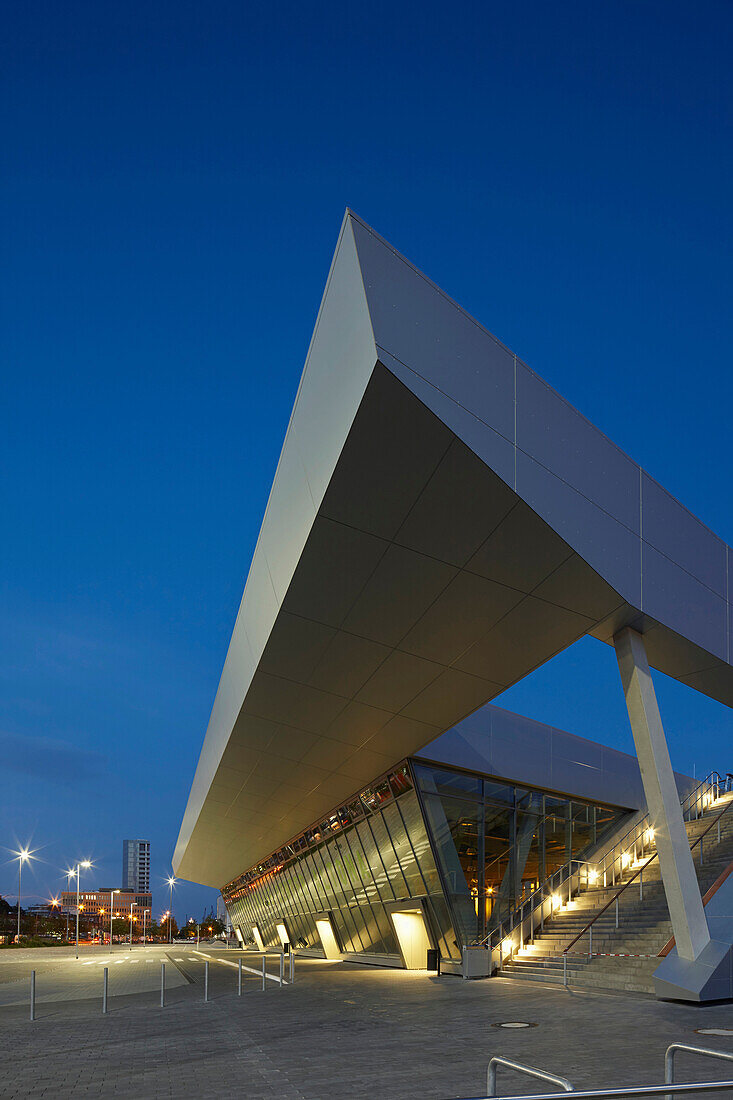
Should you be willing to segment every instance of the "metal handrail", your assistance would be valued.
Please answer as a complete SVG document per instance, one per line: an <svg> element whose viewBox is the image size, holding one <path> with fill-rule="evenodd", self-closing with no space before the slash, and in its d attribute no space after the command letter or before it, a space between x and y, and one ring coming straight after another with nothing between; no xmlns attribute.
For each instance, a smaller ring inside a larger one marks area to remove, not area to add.
<svg viewBox="0 0 733 1100"><path fill-rule="evenodd" d="M628 881L595 915L581 931L564 949L562 953L565 957L570 950L607 910L628 888L659 855L656 851L631 877ZM733 807L733 802L729 802L699 837L690 848L691 854L698 845L701 845L701 859L702 857L702 842L709 832L718 825L723 816Z"/></svg>
<svg viewBox="0 0 733 1100"><path fill-rule="evenodd" d="M572 1084L564 1078L548 1072L524 1065L511 1059L498 1056L493 1056L489 1062L487 1072L487 1092L489 1097L493 1098L497 1096L496 1090L497 1070L500 1065L519 1073L555 1084L567 1092L573 1092Z"/></svg>
<svg viewBox="0 0 733 1100"><path fill-rule="evenodd" d="M648 832L652 813L648 813L628 829L605 854L602 861L602 867L605 887L607 870L606 865L610 857L613 879L615 885L615 862L618 857L613 854L620 849L621 858L628 853L629 844L628 839L635 832L634 846L641 840L643 852L644 845L643 836ZM681 801L683 818L693 808L697 811L700 805L703 788L715 788L718 798L721 787L727 789L727 784L719 772L713 770Z"/></svg>
<svg viewBox="0 0 733 1100"><path fill-rule="evenodd" d="M669 1046L665 1053L665 1082L668 1084L674 1084L674 1058L676 1053L680 1051L701 1056L710 1057L715 1059L733 1062L733 1053L724 1051L712 1050L705 1048L695 1047L681 1043L674 1043ZM671 1092L667 1097L671 1097Z"/></svg>
<svg viewBox="0 0 733 1100"><path fill-rule="evenodd" d="M570 894L573 875L578 873L584 866L595 869L598 865L592 861L572 858L558 868L535 889L511 909L506 918L500 921L480 940L475 940L472 946L487 946L497 932L500 940L504 938L504 926L509 925L509 932L514 931L515 923L523 924L527 917L525 910L535 897L539 899L528 911L531 917L536 910L541 908L567 881ZM559 885L555 885L557 879Z"/></svg>
<svg viewBox="0 0 733 1100"><path fill-rule="evenodd" d="M577 1100L625 1100L638 1097L672 1097L703 1093L721 1093L733 1089L733 1081L683 1083L670 1085L666 1084L650 1086L635 1086L586 1090L578 1091L572 1090L572 1096ZM516 1098L516 1100L557 1100L559 1093L550 1093L534 1094ZM490 1093L489 1096L470 1098L470 1100L492 1100Z"/></svg>
<svg viewBox="0 0 733 1100"><path fill-rule="evenodd" d="M581 860L572 858L552 873L530 894L512 908L506 918L498 923L480 940L474 941L474 946L488 946L497 932L501 942L504 938L504 926L508 924L510 934L515 928L515 919L519 913L518 922L522 926L527 918L526 908L535 897L539 900L528 910L534 927L533 915L537 909L543 909L546 902L555 892L555 883L559 876L560 886L567 880L569 896L572 889L573 865L579 868L585 865L594 869L599 876L603 873L603 884L606 885L607 863L610 859L614 885L615 881L615 862L627 853L622 851L620 856L612 855L624 846L631 834L636 833L634 847L641 840L642 853L645 846L643 837L649 830L650 813L648 813L627 830L603 856L600 871L598 861ZM727 791L729 785L718 771L713 770L682 800L681 805L684 816L695 803L699 805L703 789L713 787L720 793L721 788ZM539 923L543 925L542 915Z"/></svg>

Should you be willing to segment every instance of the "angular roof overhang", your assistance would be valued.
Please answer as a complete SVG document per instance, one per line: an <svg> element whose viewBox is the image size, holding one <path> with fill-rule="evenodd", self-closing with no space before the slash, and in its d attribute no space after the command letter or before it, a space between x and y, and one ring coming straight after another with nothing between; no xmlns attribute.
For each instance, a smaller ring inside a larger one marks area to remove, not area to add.
<svg viewBox="0 0 733 1100"><path fill-rule="evenodd" d="M186 878L218 887L288 839L357 788L429 742L586 633L608 642L624 624L643 632L652 666L733 707L732 634L733 557L728 547L521 361L361 221L347 210L304 368L175 851L174 870Z"/></svg>

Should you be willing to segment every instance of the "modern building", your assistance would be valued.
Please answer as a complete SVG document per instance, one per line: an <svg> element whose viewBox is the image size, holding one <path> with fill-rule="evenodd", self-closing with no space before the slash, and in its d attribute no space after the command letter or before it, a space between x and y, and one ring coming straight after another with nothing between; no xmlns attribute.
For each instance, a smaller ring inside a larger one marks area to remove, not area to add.
<svg viewBox="0 0 733 1100"><path fill-rule="evenodd" d="M287 941L302 950L411 967L422 966L431 947L454 969L475 944L500 945L508 927L522 943L584 876L586 885L621 837L647 814L632 857L652 838L676 941L654 975L658 993L700 1000L732 995L733 875L703 908L680 799L695 799L691 780L674 775L649 670L651 666L729 706L733 706L733 555L728 547L509 350L352 213L346 212L175 850L176 874L222 889L235 931L258 947ZM638 759L486 705L551 657L587 634L615 648Z"/></svg>
<svg viewBox="0 0 733 1100"><path fill-rule="evenodd" d="M124 890L140 893L147 893L150 888L150 842L146 840L123 840L122 873L122 886Z"/></svg>
<svg viewBox="0 0 733 1100"><path fill-rule="evenodd" d="M79 894L79 904L80 914L93 925L108 929L110 917L110 904L112 908L112 919L130 920L131 914L136 921L142 921L143 911L152 912L152 895L148 892L135 892L113 888L105 888L94 891L82 890ZM68 890L61 893L61 910L65 913L76 914L77 894L75 890Z"/></svg>

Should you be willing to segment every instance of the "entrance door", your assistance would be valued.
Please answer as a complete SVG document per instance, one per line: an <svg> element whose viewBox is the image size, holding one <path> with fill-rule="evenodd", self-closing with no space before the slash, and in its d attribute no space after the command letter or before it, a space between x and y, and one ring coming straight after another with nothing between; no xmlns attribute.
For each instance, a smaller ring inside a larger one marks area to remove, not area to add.
<svg viewBox="0 0 733 1100"><path fill-rule="evenodd" d="M427 966L427 952L431 945L421 908L402 911L392 911L391 916L402 955L407 969L425 970Z"/></svg>
<svg viewBox="0 0 733 1100"><path fill-rule="evenodd" d="M340 959L341 955L329 916L316 918L316 927L321 940L326 959Z"/></svg>

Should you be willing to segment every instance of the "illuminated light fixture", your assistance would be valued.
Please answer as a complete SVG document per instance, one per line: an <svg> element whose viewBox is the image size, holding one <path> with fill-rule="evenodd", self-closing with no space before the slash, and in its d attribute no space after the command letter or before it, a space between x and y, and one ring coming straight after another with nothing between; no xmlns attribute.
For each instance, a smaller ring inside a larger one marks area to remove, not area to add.
<svg viewBox="0 0 733 1100"><path fill-rule="evenodd" d="M648 828L645 832L645 838L646 842L650 844L653 842L655 835L655 830L652 828Z"/></svg>
<svg viewBox="0 0 733 1100"><path fill-rule="evenodd" d="M562 904L561 897L557 894L553 894L551 898L552 907L555 909L559 908Z"/></svg>
<svg viewBox="0 0 733 1100"><path fill-rule="evenodd" d="M588 881L590 884L594 884L597 882L599 875L597 869L589 869L588 874Z"/></svg>
<svg viewBox="0 0 733 1100"><path fill-rule="evenodd" d="M503 942L501 946L503 955L511 955L514 948L514 944L511 937L506 937Z"/></svg>
<svg viewBox="0 0 733 1100"><path fill-rule="evenodd" d="M621 855L621 865L623 869L629 866L631 862L631 857L630 853L626 852Z"/></svg>

